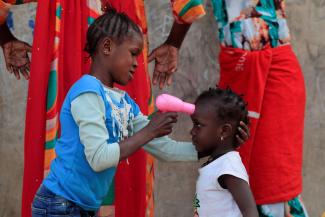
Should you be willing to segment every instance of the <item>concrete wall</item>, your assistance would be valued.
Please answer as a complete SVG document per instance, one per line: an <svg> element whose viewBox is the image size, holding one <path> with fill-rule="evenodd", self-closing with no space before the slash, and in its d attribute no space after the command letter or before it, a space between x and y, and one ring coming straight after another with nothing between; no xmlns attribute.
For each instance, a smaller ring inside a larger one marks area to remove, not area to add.
<svg viewBox="0 0 325 217"><path fill-rule="evenodd" d="M325 85L325 0L287 0L287 8L294 47L303 69L307 87L307 100L305 134L304 167L303 175L304 179L304 189L303 196L311 217L319 217L325 210L325 170L323 166L325 162L325 136L324 132L325 127ZM15 217L20 215L20 203L23 168L23 138L25 105L27 92L27 82L23 80L17 81L5 70L2 54L0 51L0 217ZM215 84L219 76L217 58L218 48L217 44L216 25L212 16L210 1L205 1L208 15L193 25L184 43L180 54L181 58L178 72L174 75L174 83L164 91L178 96L187 101L193 101L201 91ZM156 203L156 217L163 217L172 216L185 217L192 216L192 202L199 163L166 163L156 162L156 172L155 195ZM146 2L147 14L149 25L150 48L152 49L164 41L169 31L172 21L168 1L152 0ZM187 116L181 116L172 136L177 139L189 140L189 131L191 127L191 122ZM31 9L27 7L23 9L19 14L25 14ZM23 35L26 40L30 40L30 35ZM162 92L154 88L155 95Z"/></svg>
<svg viewBox="0 0 325 217"><path fill-rule="evenodd" d="M20 215L23 169L23 162L24 152L23 148L24 132L24 124L28 82L24 79L17 81L14 76L6 72L2 49L0 49L0 130L0 217L17 217ZM21 23L26 22L30 17L26 15L35 12L35 5L30 5L21 7L17 7L16 13L12 16L16 19L20 19ZM14 31L17 37L18 36L23 40L30 43L32 40L32 34L27 34L28 30L24 27L28 25L22 25L20 26L16 26Z"/></svg>

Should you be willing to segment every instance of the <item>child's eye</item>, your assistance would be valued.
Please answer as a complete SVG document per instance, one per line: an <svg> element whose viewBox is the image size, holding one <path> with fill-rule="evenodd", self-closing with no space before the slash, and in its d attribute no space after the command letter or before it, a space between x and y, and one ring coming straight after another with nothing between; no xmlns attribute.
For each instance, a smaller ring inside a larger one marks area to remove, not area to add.
<svg viewBox="0 0 325 217"><path fill-rule="evenodd" d="M130 52L132 56L138 56L140 54L138 53L140 52L131 50Z"/></svg>

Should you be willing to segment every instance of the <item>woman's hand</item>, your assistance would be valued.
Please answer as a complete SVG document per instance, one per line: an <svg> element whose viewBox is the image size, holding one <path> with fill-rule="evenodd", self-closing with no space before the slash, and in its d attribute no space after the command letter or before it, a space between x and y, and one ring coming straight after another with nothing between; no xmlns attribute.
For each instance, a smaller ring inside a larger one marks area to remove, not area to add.
<svg viewBox="0 0 325 217"><path fill-rule="evenodd" d="M238 141L240 145L241 144L245 143L248 139L250 135L249 127L243 122L241 120L240 125L238 129L239 133L239 134L236 135L237 141Z"/></svg>
<svg viewBox="0 0 325 217"><path fill-rule="evenodd" d="M179 49L171 45L165 43L160 46L152 51L148 58L148 61L151 62L155 59L155 66L153 74L153 83L155 86L158 82L161 90L165 85L170 85L172 82L172 77L173 73L177 70L178 58L178 51Z"/></svg>
<svg viewBox="0 0 325 217"><path fill-rule="evenodd" d="M27 52L31 52L32 48L31 46L24 42L17 40L13 40L6 43L2 45L6 66L7 70L11 73L13 73L18 80L20 79L20 74L24 76L27 81L29 78L30 64L30 60Z"/></svg>

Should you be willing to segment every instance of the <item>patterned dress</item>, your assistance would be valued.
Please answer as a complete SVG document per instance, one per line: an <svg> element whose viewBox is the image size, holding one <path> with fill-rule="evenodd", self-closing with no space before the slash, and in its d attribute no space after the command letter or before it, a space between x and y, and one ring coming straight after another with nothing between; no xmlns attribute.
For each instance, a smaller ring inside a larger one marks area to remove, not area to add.
<svg viewBox="0 0 325 217"><path fill-rule="evenodd" d="M285 11L285 0L211 0L214 8L214 15L218 23L220 44L224 46L249 50L260 50L269 45L272 47L276 47L290 42L290 36L286 20Z"/></svg>
<svg viewBox="0 0 325 217"><path fill-rule="evenodd" d="M230 87L235 91L242 94L248 103L249 114L251 121L251 136L248 142L242 146L240 151L250 176L251 187L258 206L259 216L276 217L283 217L284 212L286 217L297 216L308 216L300 197L302 180L301 173L304 116L305 94L304 83L301 69L298 61L290 46L290 35L286 19L284 0L212 0L214 16L218 24L218 32L221 48L221 52L219 56L220 70L220 80L218 85L222 87ZM292 171L288 176L287 171ZM277 103L276 108L273 103ZM276 119L276 124L272 121Z"/></svg>

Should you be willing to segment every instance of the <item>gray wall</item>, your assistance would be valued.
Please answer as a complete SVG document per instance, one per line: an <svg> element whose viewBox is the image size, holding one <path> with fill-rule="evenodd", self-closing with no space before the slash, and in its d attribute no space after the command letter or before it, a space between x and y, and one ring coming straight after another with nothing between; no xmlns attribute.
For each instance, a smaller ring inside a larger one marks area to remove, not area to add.
<svg viewBox="0 0 325 217"><path fill-rule="evenodd" d="M305 134L304 167L303 175L304 179L304 189L303 196L311 217L319 217L325 210L325 166L325 133L325 96L322 91L325 91L325 43L324 39L325 33L325 0L287 0L287 8L293 41L293 45L304 71L307 88L307 100ZM17 81L5 70L2 54L0 51L0 217L18 217L20 213L21 188L23 169L23 140L25 104L27 93L27 82L23 80ZM212 16L209 1L205 1L207 5L208 15L193 25L184 43L180 54L181 58L178 72L174 75L174 84L163 91L173 94L191 102L203 90L215 84L219 76L219 69L217 61L218 46L216 31L216 25ZM185 217L192 216L192 201L197 173L198 163L168 163L156 162L155 198L156 202L156 217L163 217L172 216ZM169 31L172 21L167 0L163 1L157 0L146 1L149 30L150 48L152 49L164 41ZM177 139L189 140L189 131L191 127L191 122L187 116L181 116L172 136ZM154 88L155 95L161 93L158 88ZM31 9L25 8L20 14L26 13ZM24 35L25 39L30 40L30 36ZM152 72L152 65L149 66Z"/></svg>
<svg viewBox="0 0 325 217"><path fill-rule="evenodd" d="M24 78L18 81L10 74L6 71L4 62L2 49L0 49L0 130L0 217L19 217L20 215L21 200L24 150L23 152L24 129L25 113L28 83ZM12 16L23 23L28 21L27 14L33 13L35 5L31 4L21 7L17 7L16 13ZM17 37L19 36L22 40L30 43L32 39L32 35L27 33L27 29L23 28L17 25L14 31Z"/></svg>

